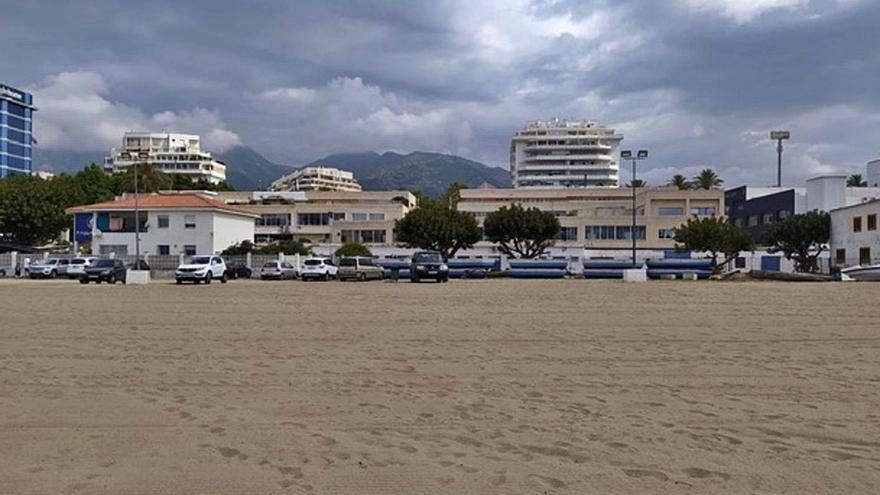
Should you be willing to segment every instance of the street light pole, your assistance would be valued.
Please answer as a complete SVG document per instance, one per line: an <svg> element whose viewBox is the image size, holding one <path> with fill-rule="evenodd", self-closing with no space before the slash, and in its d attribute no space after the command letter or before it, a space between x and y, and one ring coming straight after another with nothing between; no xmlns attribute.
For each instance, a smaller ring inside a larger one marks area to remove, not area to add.
<svg viewBox="0 0 880 495"><path fill-rule="evenodd" d="M777 141L776 151L777 149L777 187L782 187L782 162L783 144L783 140L786 140L790 138L790 131L771 131L770 138Z"/></svg>
<svg viewBox="0 0 880 495"><path fill-rule="evenodd" d="M636 214L636 161L648 158L648 150L640 150L634 155L631 150L623 150L620 157L625 160L631 160L632 170L631 188L632 192L632 203L631 207L632 211L631 235L632 247L631 261L634 269L636 265L637 239L636 236Z"/></svg>

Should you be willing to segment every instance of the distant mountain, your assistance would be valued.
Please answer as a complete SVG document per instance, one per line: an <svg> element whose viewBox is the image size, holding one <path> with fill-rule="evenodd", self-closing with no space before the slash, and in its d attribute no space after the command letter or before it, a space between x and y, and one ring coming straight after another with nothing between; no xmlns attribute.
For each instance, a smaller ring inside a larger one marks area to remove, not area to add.
<svg viewBox="0 0 880 495"><path fill-rule="evenodd" d="M44 149L39 146L33 146L32 169L35 171L48 171L56 174L65 173L74 173L78 171L93 162L99 165L103 164L104 156L107 152L97 151L75 152L68 151Z"/></svg>
<svg viewBox="0 0 880 495"><path fill-rule="evenodd" d="M509 187L509 175L507 170L495 167L490 167L478 162L452 155L416 151L405 155L389 152L382 154L371 152L333 154L305 166L325 165L351 171L365 190L384 190L403 189L422 192L431 195L439 195L453 182L459 182L471 187L477 187L485 182L496 187Z"/></svg>
<svg viewBox="0 0 880 495"><path fill-rule="evenodd" d="M244 146L237 146L215 156L227 165L227 182L238 190L249 191L266 189L270 183L282 176L296 170L293 167L272 162L251 148Z"/></svg>

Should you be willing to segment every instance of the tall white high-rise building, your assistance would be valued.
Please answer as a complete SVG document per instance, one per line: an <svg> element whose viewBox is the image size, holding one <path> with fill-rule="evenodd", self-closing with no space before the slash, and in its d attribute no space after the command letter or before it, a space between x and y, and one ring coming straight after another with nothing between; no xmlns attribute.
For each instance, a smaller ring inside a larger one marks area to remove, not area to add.
<svg viewBox="0 0 880 495"><path fill-rule="evenodd" d="M129 132L124 134L122 149L112 149L110 156L105 158L104 167L107 172L123 172L134 164L149 163L163 173L187 175L194 180L203 179L215 184L226 180L226 165L215 159L212 154L201 149L199 135L173 133ZM141 157L140 153L145 153L146 157Z"/></svg>
<svg viewBox="0 0 880 495"><path fill-rule="evenodd" d="M512 137L510 151L510 170L512 187L518 188L619 187L619 166L615 156L617 148L624 136L591 121L574 121L555 119L547 121L532 121Z"/></svg>

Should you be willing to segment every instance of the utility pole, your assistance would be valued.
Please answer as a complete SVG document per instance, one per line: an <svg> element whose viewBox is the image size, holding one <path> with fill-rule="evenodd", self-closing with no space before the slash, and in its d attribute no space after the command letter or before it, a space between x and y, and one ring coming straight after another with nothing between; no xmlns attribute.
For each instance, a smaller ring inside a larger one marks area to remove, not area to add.
<svg viewBox="0 0 880 495"><path fill-rule="evenodd" d="M770 138L777 141L776 151L777 149L777 187L782 187L782 162L783 144L783 140L786 140L790 138L790 131L771 131Z"/></svg>
<svg viewBox="0 0 880 495"><path fill-rule="evenodd" d="M640 150L634 155L631 150L623 150L621 153L621 158L625 160L631 160L632 166L632 177L630 186L632 191L632 203L631 207L632 211L631 237L632 245L632 253L631 258L634 269L636 265L637 239L636 236L636 178L636 161L646 159L648 156L648 150Z"/></svg>

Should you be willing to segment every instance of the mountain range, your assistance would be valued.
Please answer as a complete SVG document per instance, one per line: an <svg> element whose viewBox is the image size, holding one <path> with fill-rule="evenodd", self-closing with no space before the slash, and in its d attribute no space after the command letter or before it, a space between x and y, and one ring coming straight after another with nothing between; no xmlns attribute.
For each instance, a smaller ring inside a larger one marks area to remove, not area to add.
<svg viewBox="0 0 880 495"><path fill-rule="evenodd" d="M454 155L419 151L403 154L392 152L380 153L370 151L364 152L332 154L304 166L326 166L338 168L352 172L365 190L384 190L403 189L433 195L441 194L452 182L458 182L470 187L476 187L484 183L497 187L509 187L509 178L507 170L490 166ZM275 180L300 168L273 162L248 146L236 146L215 156L227 165L227 182L240 190L255 190L264 189ZM75 172L92 162L102 164L104 152L71 152L34 148L33 170L46 170L56 173Z"/></svg>

